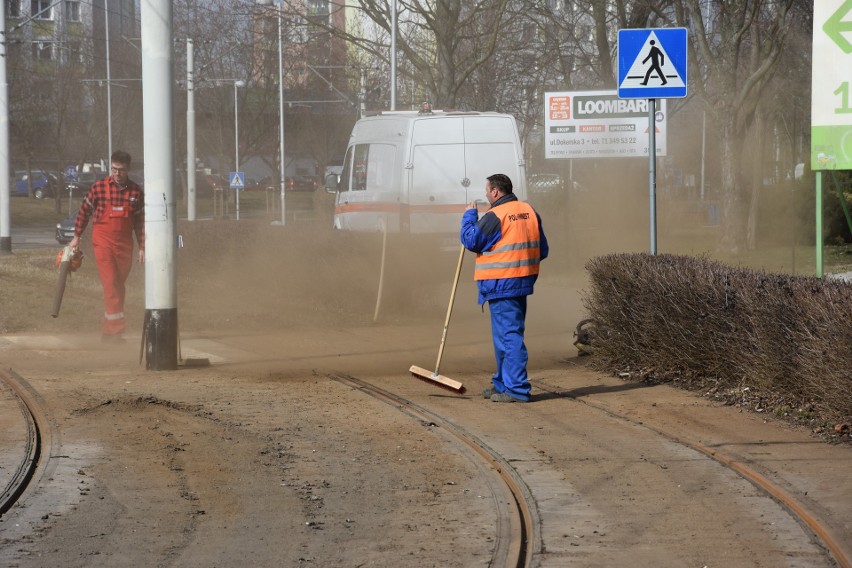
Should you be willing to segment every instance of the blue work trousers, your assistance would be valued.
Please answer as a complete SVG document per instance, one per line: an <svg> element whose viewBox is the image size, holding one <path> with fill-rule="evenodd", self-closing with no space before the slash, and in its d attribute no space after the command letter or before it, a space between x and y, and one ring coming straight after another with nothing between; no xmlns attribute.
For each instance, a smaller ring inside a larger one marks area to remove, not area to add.
<svg viewBox="0 0 852 568"><path fill-rule="evenodd" d="M528 353L524 343L525 319L527 304L527 296L488 300L491 317L492 335L497 368L492 380L496 392L504 392L520 400L530 401L530 385L527 372Z"/></svg>

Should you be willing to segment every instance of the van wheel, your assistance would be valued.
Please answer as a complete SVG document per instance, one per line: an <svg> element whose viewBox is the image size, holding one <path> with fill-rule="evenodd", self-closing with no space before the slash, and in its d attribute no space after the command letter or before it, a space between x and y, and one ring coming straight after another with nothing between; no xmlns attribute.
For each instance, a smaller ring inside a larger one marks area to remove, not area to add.
<svg viewBox="0 0 852 568"><path fill-rule="evenodd" d="M37 199L43 199L46 197L45 192L43 188L39 188L34 190L34 197Z"/></svg>

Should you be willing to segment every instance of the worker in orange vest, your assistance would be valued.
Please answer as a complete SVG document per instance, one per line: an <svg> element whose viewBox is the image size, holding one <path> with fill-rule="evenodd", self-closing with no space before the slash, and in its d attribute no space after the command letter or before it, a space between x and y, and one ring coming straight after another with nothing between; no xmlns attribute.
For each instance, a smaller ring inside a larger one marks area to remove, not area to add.
<svg viewBox="0 0 852 568"><path fill-rule="evenodd" d="M487 178L485 190L491 208L479 219L476 201L471 202L463 215L460 238L464 247L477 254L474 276L479 290L478 304L488 303L491 316L492 333L497 369L492 378L492 386L483 390L482 396L496 402L528 402L530 398L530 385L526 369L528 354L524 342L525 320L528 295L532 294L539 272L540 261L548 256L549 248L539 215L530 205L519 200L513 192L513 183L505 174L495 174Z"/></svg>

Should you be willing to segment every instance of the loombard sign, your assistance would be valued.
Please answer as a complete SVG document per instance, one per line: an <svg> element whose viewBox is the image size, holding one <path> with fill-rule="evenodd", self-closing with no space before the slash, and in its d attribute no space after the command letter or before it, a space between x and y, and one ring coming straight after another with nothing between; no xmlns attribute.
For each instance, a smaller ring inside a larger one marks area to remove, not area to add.
<svg viewBox="0 0 852 568"><path fill-rule="evenodd" d="M815 0L814 5L814 19L812 61L812 101L811 164L813 170L852 170L852 0Z"/></svg>
<svg viewBox="0 0 852 568"><path fill-rule="evenodd" d="M545 158L552 159L622 157L648 157L648 133L649 99L620 99L615 91L579 91L575 92L545 92ZM655 117L656 155L666 156L666 99L657 99Z"/></svg>

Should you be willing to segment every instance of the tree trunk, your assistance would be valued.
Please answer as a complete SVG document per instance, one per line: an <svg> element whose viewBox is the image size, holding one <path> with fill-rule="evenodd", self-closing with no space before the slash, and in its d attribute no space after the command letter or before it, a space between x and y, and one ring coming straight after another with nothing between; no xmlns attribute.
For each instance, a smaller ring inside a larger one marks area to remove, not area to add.
<svg viewBox="0 0 852 568"><path fill-rule="evenodd" d="M763 117L759 110L755 114L755 118L753 126L754 132L754 150L752 162L752 166L751 187L746 230L746 242L748 250L755 250L757 242L757 220L758 214L760 193L763 185L763 160L765 139L763 129Z"/></svg>
<svg viewBox="0 0 852 568"><path fill-rule="evenodd" d="M722 129L720 165L722 170L721 175L721 222L722 234L719 244L720 249L736 254L740 251L740 247L744 241L744 215L742 194L739 182L740 143L735 133L734 117L728 117Z"/></svg>

